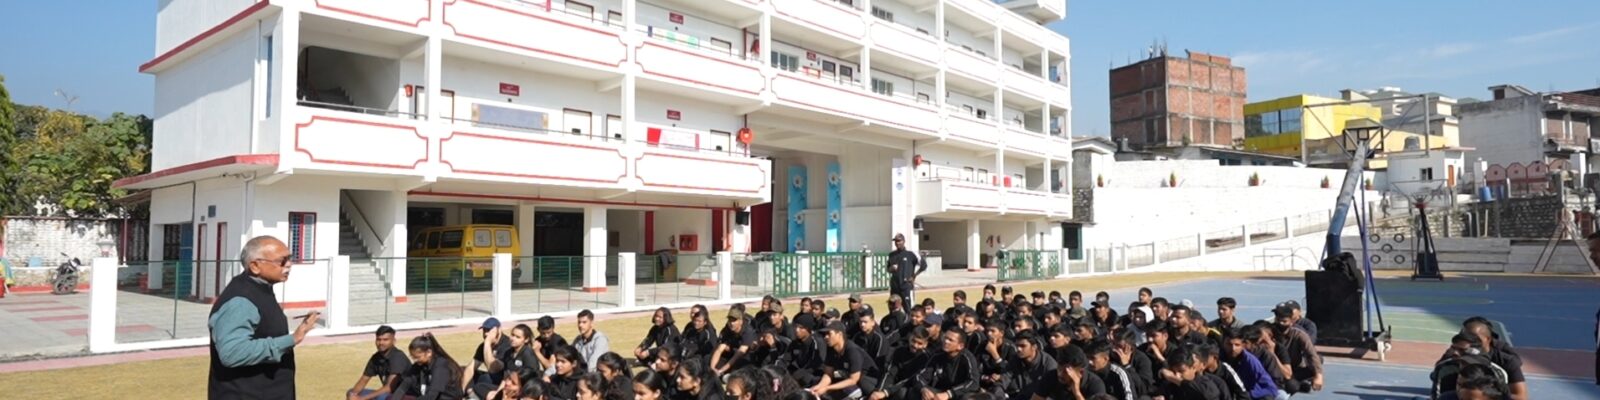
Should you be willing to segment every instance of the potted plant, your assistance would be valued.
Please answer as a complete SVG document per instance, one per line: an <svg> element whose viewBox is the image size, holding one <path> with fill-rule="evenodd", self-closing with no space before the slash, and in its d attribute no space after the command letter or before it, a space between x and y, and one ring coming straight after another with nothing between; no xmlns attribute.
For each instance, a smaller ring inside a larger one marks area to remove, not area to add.
<svg viewBox="0 0 1600 400"><path fill-rule="evenodd" d="M1105 185L1105 181L1103 177L1103 175L1097 175L1096 180L1096 186L1099 187L1104 187Z"/></svg>
<svg viewBox="0 0 1600 400"><path fill-rule="evenodd" d="M1174 171L1169 173L1168 187L1178 187L1178 179Z"/></svg>
<svg viewBox="0 0 1600 400"><path fill-rule="evenodd" d="M1365 180L1365 190L1373 190L1373 185L1372 180L1369 178Z"/></svg>
<svg viewBox="0 0 1600 400"><path fill-rule="evenodd" d="M1262 181L1258 173L1253 172L1249 179L1248 184L1253 187L1261 185Z"/></svg>
<svg viewBox="0 0 1600 400"><path fill-rule="evenodd" d="M1320 186L1321 188L1325 189L1330 188L1330 180L1328 177L1324 177L1321 181Z"/></svg>

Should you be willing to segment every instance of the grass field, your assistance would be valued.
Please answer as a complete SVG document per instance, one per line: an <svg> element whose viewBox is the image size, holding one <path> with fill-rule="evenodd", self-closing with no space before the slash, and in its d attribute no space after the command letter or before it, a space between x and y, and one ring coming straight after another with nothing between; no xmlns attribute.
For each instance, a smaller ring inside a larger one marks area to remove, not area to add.
<svg viewBox="0 0 1600 400"><path fill-rule="evenodd" d="M29 399L42 398L87 398L126 397L176 399L204 397L207 379L208 359L202 355L185 357L45 371L31 371L0 374L0 388L4 388L7 398ZM337 343L303 346L297 349L297 393L304 398L331 398L339 396L354 383L373 349L369 335L346 336ZM1095 291L1178 282L1189 279L1264 276L1258 273L1160 273L1107 276L1057 281L1042 281L1014 285L1020 294L1036 290L1085 291L1088 297ZM646 312L622 315L602 316L596 325L610 337L613 351L631 359L631 351L648 330L650 316ZM474 346L481 342L480 335L469 327L433 329L454 356L469 361ZM918 291L918 297L933 296L941 308L948 306L951 292L959 288ZM577 333L573 318L558 319L557 331L569 339ZM864 301L881 310L887 297L884 293L864 294ZM399 346L403 346L422 331L406 331L399 334ZM827 299L828 306L843 309L847 306L844 296ZM712 321L720 327L727 308L714 308ZM680 324L687 320L687 308L673 311ZM981 287L966 288L975 301L981 294ZM792 305L786 313L793 314Z"/></svg>

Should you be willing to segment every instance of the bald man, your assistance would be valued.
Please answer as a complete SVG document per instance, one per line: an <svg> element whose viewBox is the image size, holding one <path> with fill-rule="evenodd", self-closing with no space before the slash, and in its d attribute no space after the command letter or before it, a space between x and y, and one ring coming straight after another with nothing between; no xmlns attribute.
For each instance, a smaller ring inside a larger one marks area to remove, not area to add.
<svg viewBox="0 0 1600 400"><path fill-rule="evenodd" d="M239 259L246 267L245 271L232 279L216 300L208 320L210 331L210 362L208 397L212 399L256 398L261 399L295 399L295 359L293 350L315 326L320 316L316 311L310 312L290 335L287 319L272 290L272 285L286 281L290 273L291 254L282 241L269 236L260 236L247 241Z"/></svg>

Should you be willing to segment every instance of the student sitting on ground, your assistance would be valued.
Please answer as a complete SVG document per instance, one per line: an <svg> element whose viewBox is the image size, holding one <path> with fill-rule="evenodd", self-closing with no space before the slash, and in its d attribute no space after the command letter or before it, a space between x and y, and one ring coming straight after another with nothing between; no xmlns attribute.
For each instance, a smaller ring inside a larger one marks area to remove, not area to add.
<svg viewBox="0 0 1600 400"><path fill-rule="evenodd" d="M413 363L402 376L397 388L398 397L414 398L421 400L457 400L465 397L465 392L460 381L464 370L446 351L432 334L426 333L410 342L409 349Z"/></svg>
<svg viewBox="0 0 1600 400"><path fill-rule="evenodd" d="M569 346L567 341L554 331L554 319L549 316L543 316L537 320L538 337L532 343L534 353L540 364L545 370L545 375L554 374L554 354L556 349Z"/></svg>
<svg viewBox="0 0 1600 400"><path fill-rule="evenodd" d="M352 400L386 399L394 390L399 381L398 376L409 368L411 361L403 352L395 347L395 331L392 327L385 325L379 327L376 332L375 345L377 350L370 358L361 376L353 387L347 393L347 397ZM381 386L377 389L366 389L369 382L372 377L378 377Z"/></svg>
<svg viewBox="0 0 1600 400"><path fill-rule="evenodd" d="M718 380L713 377L711 372L700 359L689 359L680 365L674 374L678 396L676 398L682 400L723 400L723 389L717 384Z"/></svg>
<svg viewBox="0 0 1600 400"><path fill-rule="evenodd" d="M563 346L554 351L554 361L552 367L554 374L546 377L546 396L552 400L573 400L577 398L578 388L578 381L587 373L587 364L577 350L569 346Z"/></svg>
<svg viewBox="0 0 1600 400"><path fill-rule="evenodd" d="M510 340L503 336L500 321L492 317L485 320L481 327L483 340L477 348L471 364L463 370L463 374L461 382L462 389L470 391L480 398L484 397L487 393L499 387L504 376L502 359L512 357Z"/></svg>
<svg viewBox="0 0 1600 400"><path fill-rule="evenodd" d="M654 349L669 343L677 343L680 339L679 332L672 317L671 310L665 307L659 307L652 316L652 326L645 337L634 350L635 359L642 365L649 365L653 360Z"/></svg>

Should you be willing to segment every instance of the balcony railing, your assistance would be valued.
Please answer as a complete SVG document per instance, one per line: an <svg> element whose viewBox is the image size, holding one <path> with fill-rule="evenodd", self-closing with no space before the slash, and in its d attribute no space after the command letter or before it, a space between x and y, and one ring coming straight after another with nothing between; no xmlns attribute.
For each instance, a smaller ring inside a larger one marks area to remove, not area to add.
<svg viewBox="0 0 1600 400"><path fill-rule="evenodd" d="M528 11L547 12L565 20L580 21L599 27L615 30L621 30L625 27L621 21L613 21L608 18L596 18L595 11L584 12L567 8L565 2L557 2L542 0L491 0L497 2L502 3Z"/></svg>
<svg viewBox="0 0 1600 400"><path fill-rule="evenodd" d="M329 103L306 100L298 100L297 105L301 106L318 108L369 115L413 119L426 119L426 115L421 113L415 113L395 110L391 110L386 108L375 108L344 104Z"/></svg>

